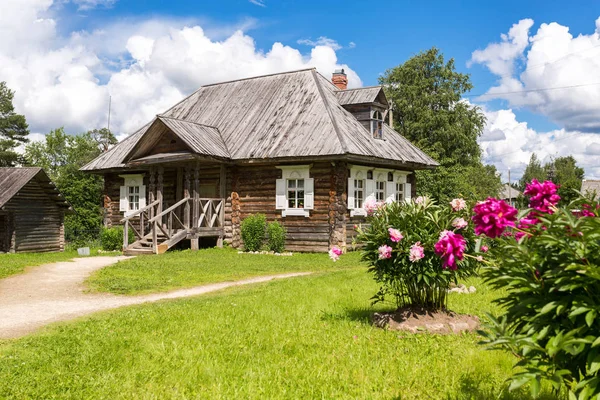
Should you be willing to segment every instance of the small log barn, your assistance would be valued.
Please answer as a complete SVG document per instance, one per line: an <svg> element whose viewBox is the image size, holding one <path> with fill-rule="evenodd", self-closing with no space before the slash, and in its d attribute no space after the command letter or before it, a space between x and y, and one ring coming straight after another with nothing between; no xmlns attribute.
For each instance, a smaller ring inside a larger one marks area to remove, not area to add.
<svg viewBox="0 0 600 400"><path fill-rule="evenodd" d="M64 250L64 219L65 213L72 212L70 205L58 191L45 172L40 168L0 168L0 252L51 252Z"/></svg>
<svg viewBox="0 0 600 400"><path fill-rule="evenodd" d="M411 198L415 191L414 170L435 168L437 163L389 126L391 111L382 86L347 89L347 78L343 70L334 72L331 82L313 68L203 86L81 169L103 175L105 183L104 191L105 227L125 225L125 252L131 254L162 253L182 240L191 240L191 249L197 249L199 237L212 237L219 246L225 240L236 248L241 247L240 223L247 215L264 212L270 221L279 220L288 231L286 246L291 251L326 251L332 246L349 246L355 233L354 226L365 218L363 203L370 198L380 201L401 201ZM136 238L133 244L127 245L127 228L132 228Z"/></svg>

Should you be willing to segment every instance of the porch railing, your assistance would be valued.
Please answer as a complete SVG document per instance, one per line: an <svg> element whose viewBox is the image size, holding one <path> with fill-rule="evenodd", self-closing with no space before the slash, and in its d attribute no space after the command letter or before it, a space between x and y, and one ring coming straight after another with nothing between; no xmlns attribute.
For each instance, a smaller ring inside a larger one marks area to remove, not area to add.
<svg viewBox="0 0 600 400"><path fill-rule="evenodd" d="M119 221L124 224L123 249L127 248L129 244L129 229L132 229L137 239L143 238L146 234L146 223L152 218L153 218L156 211L156 207L161 203L157 200L140 209L133 212ZM139 217L138 229L136 229L135 224L132 220L137 217Z"/></svg>

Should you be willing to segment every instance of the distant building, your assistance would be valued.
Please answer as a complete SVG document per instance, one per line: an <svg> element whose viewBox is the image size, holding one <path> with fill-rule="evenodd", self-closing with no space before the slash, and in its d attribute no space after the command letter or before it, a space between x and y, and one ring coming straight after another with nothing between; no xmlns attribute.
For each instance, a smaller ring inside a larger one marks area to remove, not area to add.
<svg viewBox="0 0 600 400"><path fill-rule="evenodd" d="M600 180L585 180L585 178L582 182L581 193L585 196L600 196Z"/></svg>
<svg viewBox="0 0 600 400"><path fill-rule="evenodd" d="M0 252L47 252L64 250L64 214L72 212L70 205L58 191L45 172L40 168L0 168Z"/></svg>
<svg viewBox="0 0 600 400"><path fill-rule="evenodd" d="M511 206L516 207L516 200L522 193L518 190L512 187L508 184L504 184L500 194L500 199L504 200L510 204Z"/></svg>

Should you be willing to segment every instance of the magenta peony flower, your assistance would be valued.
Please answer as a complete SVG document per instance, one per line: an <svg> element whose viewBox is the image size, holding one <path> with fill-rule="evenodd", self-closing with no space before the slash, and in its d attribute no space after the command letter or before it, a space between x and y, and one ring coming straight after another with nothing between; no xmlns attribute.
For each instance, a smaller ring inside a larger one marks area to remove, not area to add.
<svg viewBox="0 0 600 400"><path fill-rule="evenodd" d="M489 249L489 247L485 245L482 245L480 249L481 252L486 253Z"/></svg>
<svg viewBox="0 0 600 400"><path fill-rule="evenodd" d="M389 246L387 245L383 245L378 248L379 255L379 259L387 259L391 258L392 250L393 249Z"/></svg>
<svg viewBox="0 0 600 400"><path fill-rule="evenodd" d="M464 257L464 250L466 246L466 241L462 235L446 230L441 232L439 241L435 244L434 248L436 254L442 257L443 261L442 267L456 270L457 268L456 260L462 260Z"/></svg>
<svg viewBox="0 0 600 400"><path fill-rule="evenodd" d="M533 179L526 187L524 194L530 198L529 207L545 213L553 213L551 207L555 205L560 200L560 196L556 194L558 188L559 187L550 181L546 181L541 184L537 179Z"/></svg>
<svg viewBox="0 0 600 400"><path fill-rule="evenodd" d="M475 215L472 218L475 225L475 233L478 235L484 234L491 238L495 238L503 234L507 226L514 226L518 210L501 200L495 199L490 197L485 201L478 203L474 208Z"/></svg>
<svg viewBox="0 0 600 400"><path fill-rule="evenodd" d="M539 223L539 221L532 213L526 217L522 218L517 224L517 228L521 230L525 230ZM526 235L526 233L521 231L515 231L514 236L517 241L521 239L522 237Z"/></svg>
<svg viewBox="0 0 600 400"><path fill-rule="evenodd" d="M416 262L423 258L424 258L424 247L421 246L421 242L420 241L413 244L410 249L409 256L409 260L412 262Z"/></svg>
<svg viewBox="0 0 600 400"><path fill-rule="evenodd" d="M454 198L450 203L451 206L454 212L455 211L456 212L464 209L465 207L466 209L466 202L464 199L460 198Z"/></svg>
<svg viewBox="0 0 600 400"><path fill-rule="evenodd" d="M400 242L403 238L403 236L399 230L392 228L388 228L388 231L391 241L396 243Z"/></svg>
<svg viewBox="0 0 600 400"><path fill-rule="evenodd" d="M468 224L467 221L463 220L465 219L461 217L462 218L455 218L452 223L452 226L457 229L461 229L465 228Z"/></svg>
<svg viewBox="0 0 600 400"><path fill-rule="evenodd" d="M329 253L329 256L334 262L337 261L342 253L342 249L336 246L334 246L330 249Z"/></svg>
<svg viewBox="0 0 600 400"><path fill-rule="evenodd" d="M592 205L588 204L583 204L582 208L579 213L580 216L585 217L594 217L596 216L593 210L593 209ZM600 209L600 205L598 205L597 204L596 209Z"/></svg>

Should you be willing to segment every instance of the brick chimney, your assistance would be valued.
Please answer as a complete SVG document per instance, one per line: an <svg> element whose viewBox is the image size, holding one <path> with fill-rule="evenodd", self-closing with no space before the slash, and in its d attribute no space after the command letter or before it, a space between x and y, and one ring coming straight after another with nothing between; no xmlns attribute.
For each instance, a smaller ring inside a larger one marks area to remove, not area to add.
<svg viewBox="0 0 600 400"><path fill-rule="evenodd" d="M332 81L335 86L342 90L346 90L347 88L348 81L347 76L344 71L344 69L340 69L342 70L335 70L332 76Z"/></svg>

